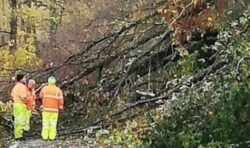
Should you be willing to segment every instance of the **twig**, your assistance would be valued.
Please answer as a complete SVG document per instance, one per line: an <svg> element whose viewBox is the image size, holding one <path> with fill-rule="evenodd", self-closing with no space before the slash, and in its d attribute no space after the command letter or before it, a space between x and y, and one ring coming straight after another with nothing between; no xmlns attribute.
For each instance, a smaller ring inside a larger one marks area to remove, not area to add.
<svg viewBox="0 0 250 148"><path fill-rule="evenodd" d="M8 45L8 43L4 43L0 45L0 48Z"/></svg>
<svg viewBox="0 0 250 148"><path fill-rule="evenodd" d="M129 105L120 111L119 111L111 116L116 116L128 110L144 104L157 101L163 99L168 99L172 93L178 91L182 85L185 81L189 81L190 79L188 78L184 81L179 83L173 88L169 90L168 89L164 91L168 91L165 94L157 97L154 97L150 99L145 100L141 100L137 102L133 103L130 105ZM213 72L209 70L212 69L213 69L215 72L225 67L223 66L227 64L225 62L221 62L211 66L212 67L207 68L206 70L202 71L194 76L190 76L193 77L192 80L193 81L192 83L194 84L198 82L203 79L208 71Z"/></svg>
<svg viewBox="0 0 250 148"><path fill-rule="evenodd" d="M237 69L237 73L239 73L240 67L243 61L246 60L250 60L250 57L249 56L245 56L243 57L239 60L237 64L237 68L235 69Z"/></svg>
<svg viewBox="0 0 250 148"><path fill-rule="evenodd" d="M10 34L10 32L5 30L0 30L0 33Z"/></svg>
<svg viewBox="0 0 250 148"><path fill-rule="evenodd" d="M185 12L188 7L189 7L194 3L193 0L183 8L179 15L174 18L172 22L167 26L169 27L170 29L172 25L181 17L182 17L183 13Z"/></svg>
<svg viewBox="0 0 250 148"><path fill-rule="evenodd" d="M114 102L114 101L118 94L120 90L120 88L123 82L126 80L130 73L134 63L138 61L138 60L142 58L142 56L139 57L135 60L133 61L131 65L130 64L126 74L121 80L118 85L118 87L117 87L115 92L111 99L110 106L112 106ZM141 55L145 55L145 54L150 52L156 48L156 46L157 46L163 42L168 36L169 38L169 36L171 32L169 31L164 32L162 35L161 35L159 40L154 43L149 49L148 51Z"/></svg>

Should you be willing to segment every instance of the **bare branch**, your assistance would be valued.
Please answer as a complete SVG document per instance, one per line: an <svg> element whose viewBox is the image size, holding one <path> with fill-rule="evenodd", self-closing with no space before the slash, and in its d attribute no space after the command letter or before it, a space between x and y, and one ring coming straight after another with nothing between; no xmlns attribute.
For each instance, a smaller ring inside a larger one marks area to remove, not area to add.
<svg viewBox="0 0 250 148"><path fill-rule="evenodd" d="M0 33L10 34L10 32L5 30L0 30Z"/></svg>

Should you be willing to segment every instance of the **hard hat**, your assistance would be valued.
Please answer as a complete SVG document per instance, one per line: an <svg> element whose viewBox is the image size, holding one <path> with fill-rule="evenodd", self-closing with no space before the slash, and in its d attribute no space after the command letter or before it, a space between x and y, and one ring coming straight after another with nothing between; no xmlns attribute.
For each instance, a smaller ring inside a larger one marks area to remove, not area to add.
<svg viewBox="0 0 250 148"><path fill-rule="evenodd" d="M36 83L35 80L31 79L28 81L28 87L31 88L35 88L36 87Z"/></svg>
<svg viewBox="0 0 250 148"><path fill-rule="evenodd" d="M54 76L50 76L48 79L48 84L51 85L55 84L56 82L56 78Z"/></svg>
<svg viewBox="0 0 250 148"><path fill-rule="evenodd" d="M30 79L28 82L28 84L33 85L37 84L36 83L34 79Z"/></svg>

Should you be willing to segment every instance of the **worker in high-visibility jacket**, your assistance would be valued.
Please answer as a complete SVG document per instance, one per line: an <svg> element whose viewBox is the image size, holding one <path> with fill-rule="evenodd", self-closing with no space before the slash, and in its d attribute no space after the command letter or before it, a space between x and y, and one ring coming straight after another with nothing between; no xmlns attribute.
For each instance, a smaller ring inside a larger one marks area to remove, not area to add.
<svg viewBox="0 0 250 148"><path fill-rule="evenodd" d="M33 110L34 112L35 108L35 101L36 97L35 92L36 83L35 80L31 79L28 82L27 86L28 98L26 102L27 107L25 127L24 129L25 131L29 131L30 129L30 121L32 113Z"/></svg>
<svg viewBox="0 0 250 148"><path fill-rule="evenodd" d="M53 76L52 76L48 78L48 85L42 88L41 93L40 91L40 96L42 99L42 131L41 135L44 140L50 139L48 140L53 140L56 138L57 130L57 123L58 119L59 111L63 109L64 100L63 98L63 94L62 90L58 87L56 85L56 78Z"/></svg>
<svg viewBox="0 0 250 148"><path fill-rule="evenodd" d="M21 140L23 137L23 132L25 127L26 117L27 108L26 103L28 97L27 94L27 89L25 83L26 85L26 79L24 75L18 74L16 77L16 81L17 81L11 92L11 96L14 102L13 105L14 124L14 136L16 140Z"/></svg>

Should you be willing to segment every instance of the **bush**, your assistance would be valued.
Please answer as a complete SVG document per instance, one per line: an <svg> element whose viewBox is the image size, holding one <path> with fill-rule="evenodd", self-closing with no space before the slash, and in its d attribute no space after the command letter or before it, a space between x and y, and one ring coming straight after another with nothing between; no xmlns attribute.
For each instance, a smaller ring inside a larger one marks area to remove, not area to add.
<svg viewBox="0 0 250 148"><path fill-rule="evenodd" d="M247 83L239 83L231 79L223 79L216 84L203 85L202 89L195 88L187 92L178 95L176 100L173 102L171 111L169 116L165 116L164 120L159 124L154 134L149 135L144 141L144 145L148 147L185 147L183 148L197 147L247 147L247 140L249 143L250 131L250 102L249 100L250 90Z"/></svg>

